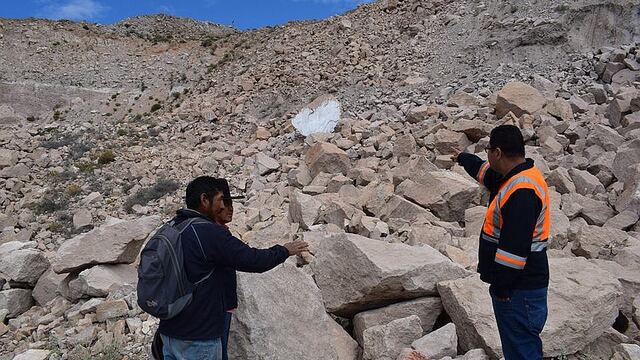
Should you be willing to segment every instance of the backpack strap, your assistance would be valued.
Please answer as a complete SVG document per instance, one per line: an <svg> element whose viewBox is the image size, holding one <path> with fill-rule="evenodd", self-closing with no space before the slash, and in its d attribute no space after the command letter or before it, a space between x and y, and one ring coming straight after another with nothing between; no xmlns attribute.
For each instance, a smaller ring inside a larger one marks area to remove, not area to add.
<svg viewBox="0 0 640 360"><path fill-rule="evenodd" d="M201 241L197 232L193 225L202 224L212 224L212 222L206 219L202 218L195 217L182 222L177 228L181 234L189 228L193 231L204 258L208 260ZM201 279L194 283L194 285L197 285L208 279L213 273L215 271L215 267L206 275Z"/></svg>

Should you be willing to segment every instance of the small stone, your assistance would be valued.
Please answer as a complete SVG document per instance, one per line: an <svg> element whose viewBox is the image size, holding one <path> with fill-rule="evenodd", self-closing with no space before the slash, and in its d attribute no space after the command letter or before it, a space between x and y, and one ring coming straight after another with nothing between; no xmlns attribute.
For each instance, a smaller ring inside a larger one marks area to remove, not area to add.
<svg viewBox="0 0 640 360"><path fill-rule="evenodd" d="M255 161L256 165L259 175L263 176L268 174L280 168L280 163L275 159L268 156L261 152L258 152L255 157Z"/></svg>
<svg viewBox="0 0 640 360"><path fill-rule="evenodd" d="M124 299L116 300L106 301L96 306L96 317L97 321L102 322L107 321L105 320L126 316L129 310L127 303Z"/></svg>

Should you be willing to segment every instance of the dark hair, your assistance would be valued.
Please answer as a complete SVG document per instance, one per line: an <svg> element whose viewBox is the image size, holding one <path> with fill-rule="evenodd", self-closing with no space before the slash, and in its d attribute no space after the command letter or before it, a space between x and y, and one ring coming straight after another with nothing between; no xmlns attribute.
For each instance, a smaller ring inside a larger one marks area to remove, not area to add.
<svg viewBox="0 0 640 360"><path fill-rule="evenodd" d="M195 210L199 209L201 195L204 194L208 199L212 199L218 193L224 192L223 191L216 179L210 176L200 176L191 181L187 186L186 191L186 202L187 208Z"/></svg>
<svg viewBox="0 0 640 360"><path fill-rule="evenodd" d="M508 157L525 156L525 147L522 134L519 128L513 125L500 125L491 131L489 144L493 148L500 148L503 153Z"/></svg>

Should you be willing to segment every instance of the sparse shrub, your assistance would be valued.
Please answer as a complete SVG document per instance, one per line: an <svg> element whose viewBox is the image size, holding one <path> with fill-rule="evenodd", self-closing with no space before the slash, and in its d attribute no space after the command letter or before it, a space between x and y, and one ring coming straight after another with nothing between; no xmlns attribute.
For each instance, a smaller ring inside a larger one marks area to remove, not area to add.
<svg viewBox="0 0 640 360"><path fill-rule="evenodd" d="M66 189L66 193L70 196L75 196L81 193L82 192L82 188L77 184L69 184Z"/></svg>
<svg viewBox="0 0 640 360"><path fill-rule="evenodd" d="M179 183L173 180L163 179L159 179L152 187L144 189L139 190L137 193L130 197L125 201L124 207L127 212L131 212L134 205L145 205L149 202L161 198L167 194L172 192L178 189L180 185Z"/></svg>
<svg viewBox="0 0 640 360"><path fill-rule="evenodd" d="M118 129L117 131L117 135L120 136L126 136L128 133L129 132L125 129Z"/></svg>
<svg viewBox="0 0 640 360"><path fill-rule="evenodd" d="M157 110L161 109L162 105L160 103L156 103L151 107L150 111L153 112L157 111Z"/></svg>
<svg viewBox="0 0 640 360"><path fill-rule="evenodd" d="M37 202L32 205L33 209L36 214L43 214L52 213L61 210L66 209L68 205L66 200L60 194L60 193L52 190L48 190L44 195L41 200Z"/></svg>
<svg viewBox="0 0 640 360"><path fill-rule="evenodd" d="M79 170L81 172L86 173L90 173L94 171L96 167L96 166L94 163L90 162L80 162L75 165Z"/></svg>
<svg viewBox="0 0 640 360"><path fill-rule="evenodd" d="M53 114L53 120L57 121L61 118L61 114L60 111L56 110L55 110Z"/></svg>
<svg viewBox="0 0 640 360"><path fill-rule="evenodd" d="M111 162L115 161L115 155L110 149L99 154L98 159L98 163L101 165L107 164Z"/></svg>
<svg viewBox="0 0 640 360"><path fill-rule="evenodd" d="M116 93L112 95L111 98L112 99L116 99L118 95L118 93Z"/></svg>

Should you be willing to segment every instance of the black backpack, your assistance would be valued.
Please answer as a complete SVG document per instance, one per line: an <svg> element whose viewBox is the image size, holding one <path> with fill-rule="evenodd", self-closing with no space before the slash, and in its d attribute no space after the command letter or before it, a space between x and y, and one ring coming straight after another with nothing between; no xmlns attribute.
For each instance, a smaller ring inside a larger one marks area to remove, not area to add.
<svg viewBox="0 0 640 360"><path fill-rule="evenodd" d="M176 316L191 303L195 287L211 276L213 270L197 282L192 283L188 280L185 272L182 245L180 239L183 232L189 230L193 231L206 259L202 245L193 224L212 223L204 218L191 218L178 224L175 223L175 219L161 226L147 243L141 252L140 263L138 268L137 301L141 309L153 316L163 320L170 319Z"/></svg>

